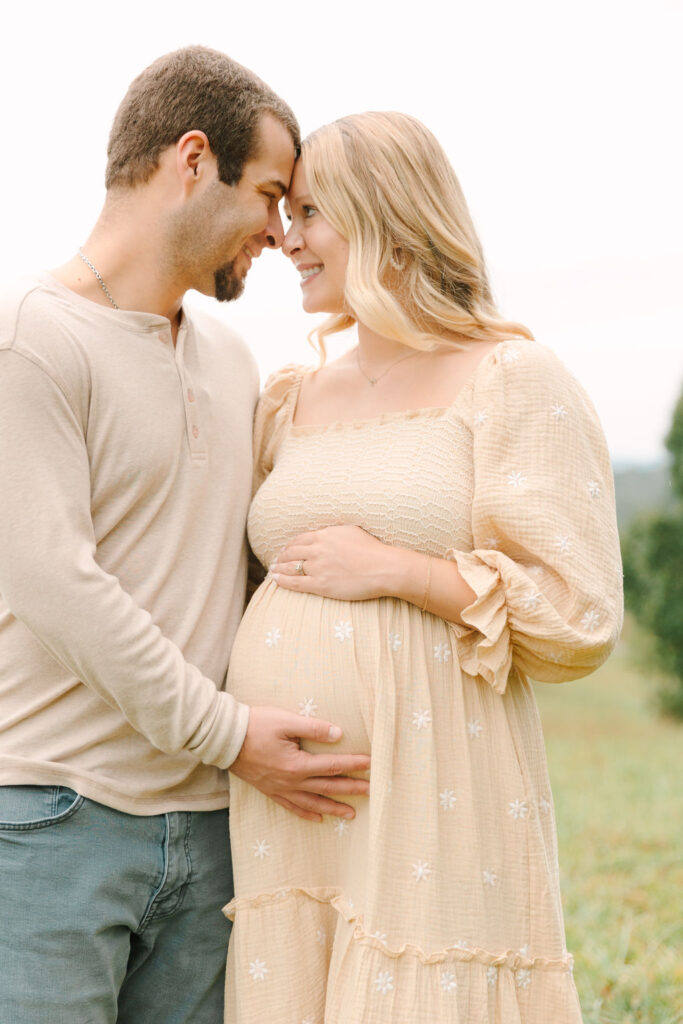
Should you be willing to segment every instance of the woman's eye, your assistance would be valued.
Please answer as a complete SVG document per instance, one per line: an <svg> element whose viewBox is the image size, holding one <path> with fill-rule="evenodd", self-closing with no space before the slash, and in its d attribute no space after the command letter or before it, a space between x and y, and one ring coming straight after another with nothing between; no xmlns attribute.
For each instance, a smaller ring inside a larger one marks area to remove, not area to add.
<svg viewBox="0 0 683 1024"><path fill-rule="evenodd" d="M304 217L307 219L310 218L313 214L317 212L316 208L312 206L308 205L304 205L303 208Z"/></svg>

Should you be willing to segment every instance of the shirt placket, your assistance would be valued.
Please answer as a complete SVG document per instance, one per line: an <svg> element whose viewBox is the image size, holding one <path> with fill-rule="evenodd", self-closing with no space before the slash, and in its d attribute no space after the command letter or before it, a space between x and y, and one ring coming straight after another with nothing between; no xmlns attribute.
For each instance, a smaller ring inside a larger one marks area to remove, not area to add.
<svg viewBox="0 0 683 1024"><path fill-rule="evenodd" d="M197 390L185 362L185 347L187 343L189 331L184 322L179 329L175 349L175 363L180 385L185 416L186 434L191 456L194 460L202 462L208 458L207 442L204 419Z"/></svg>

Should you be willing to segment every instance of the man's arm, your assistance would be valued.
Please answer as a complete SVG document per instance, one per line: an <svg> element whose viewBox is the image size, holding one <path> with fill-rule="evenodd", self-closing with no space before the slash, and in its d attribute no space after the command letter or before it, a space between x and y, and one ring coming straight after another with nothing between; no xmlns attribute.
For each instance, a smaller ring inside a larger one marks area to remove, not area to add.
<svg viewBox="0 0 683 1024"><path fill-rule="evenodd" d="M293 772L289 716L286 712L274 713L262 722L260 713L248 731L249 710L185 660L179 648L163 635L146 611L138 607L114 576L104 571L96 560L96 545L90 509L91 483L84 424L62 387L40 366L22 354L6 349L0 351L0 591L12 614L26 626L50 655L121 714L158 749L172 754L187 749L205 763L227 768L234 763L268 782L270 796L297 803L301 791L304 811L310 809L310 795L303 787L306 774L328 776L333 768L355 772L368 758L321 757L319 762L301 750ZM344 792L356 792L357 781L339 783Z"/></svg>

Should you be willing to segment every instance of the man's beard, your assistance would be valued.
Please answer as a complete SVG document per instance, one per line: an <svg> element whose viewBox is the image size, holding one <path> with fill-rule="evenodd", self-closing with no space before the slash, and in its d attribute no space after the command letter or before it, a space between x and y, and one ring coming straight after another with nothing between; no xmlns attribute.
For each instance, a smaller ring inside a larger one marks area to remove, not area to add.
<svg viewBox="0 0 683 1024"><path fill-rule="evenodd" d="M239 278L234 272L236 260L234 260L217 270L214 275L215 285L215 297L220 302L228 302L237 299L243 292L245 285L245 275Z"/></svg>

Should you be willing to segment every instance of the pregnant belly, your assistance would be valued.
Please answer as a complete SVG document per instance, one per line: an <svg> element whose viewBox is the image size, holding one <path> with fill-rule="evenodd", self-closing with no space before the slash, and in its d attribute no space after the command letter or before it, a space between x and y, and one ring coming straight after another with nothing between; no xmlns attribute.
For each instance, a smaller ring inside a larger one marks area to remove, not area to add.
<svg viewBox="0 0 683 1024"><path fill-rule="evenodd" d="M246 704L276 706L306 717L318 717L339 725L343 731L343 738L334 748L339 751L369 752L375 703L379 653L376 632L377 609L369 609L377 602L349 603L283 590L268 578L252 598L241 624L232 651L226 689ZM306 748L313 750L330 749L325 744L306 744Z"/></svg>

